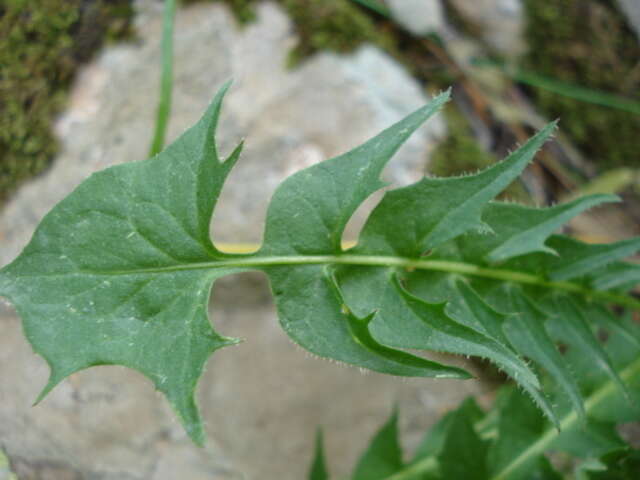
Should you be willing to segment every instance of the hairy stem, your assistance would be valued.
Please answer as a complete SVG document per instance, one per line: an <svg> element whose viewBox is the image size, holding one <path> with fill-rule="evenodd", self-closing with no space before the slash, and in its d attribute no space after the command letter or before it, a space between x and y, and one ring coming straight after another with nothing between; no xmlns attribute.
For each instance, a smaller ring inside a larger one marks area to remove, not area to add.
<svg viewBox="0 0 640 480"><path fill-rule="evenodd" d="M594 290L573 282L563 281L550 281L541 276L517 271L478 266L474 264L454 261L417 259L387 256L355 255L346 253L337 255L262 256L242 256L221 259L216 261L174 265L163 267L113 271L107 272L86 272L91 273L121 275L144 273L157 273L189 270L227 268L261 268L275 266L324 264L329 265L344 265L390 267L436 271L485 278L566 291L580 295L589 299L605 301L632 308L640 309L640 301L632 297L605 291Z"/></svg>

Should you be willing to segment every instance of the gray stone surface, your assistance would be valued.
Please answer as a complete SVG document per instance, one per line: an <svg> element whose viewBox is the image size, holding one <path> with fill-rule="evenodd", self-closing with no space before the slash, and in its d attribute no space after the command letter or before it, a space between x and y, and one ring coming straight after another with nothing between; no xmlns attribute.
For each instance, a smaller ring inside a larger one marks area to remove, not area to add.
<svg viewBox="0 0 640 480"><path fill-rule="evenodd" d="M640 42L640 0L617 0L621 8L626 15L629 21L629 23L636 33Z"/></svg>
<svg viewBox="0 0 640 480"><path fill-rule="evenodd" d="M445 19L441 0L387 0L386 2L391 12L394 19L410 32L418 36L442 31L445 27Z"/></svg>
<svg viewBox="0 0 640 480"><path fill-rule="evenodd" d="M516 56L524 52L525 46L523 35L525 23L522 0L450 0L455 8L468 20L480 28L483 39L493 48L504 55Z"/></svg>
<svg viewBox="0 0 640 480"><path fill-rule="evenodd" d="M214 288L212 319L220 333L247 338L247 343L215 353L199 386L198 397L211 437L205 450L192 446L164 401L140 374L117 367L101 367L78 373L62 383L38 407L30 407L49 374L45 362L33 354L21 331L20 321L10 306L0 306L0 447L4 448L18 473L30 478L125 480L206 479L301 479L307 469L316 425L324 425L333 472L347 474L367 438L387 416L395 400L401 405L403 437L409 446L416 444L423 429L467 395L484 390L476 381L404 380L344 367L313 358L291 343L279 328L264 277L248 273L218 282ZM224 6L207 4L180 10L177 21L174 109L170 137L174 137L197 119L218 87L228 78L236 79L224 108L219 137L224 152L246 136L247 148L238 168L230 177L214 221L215 237L225 241L259 241L268 197L282 177L306 165L353 147L426 101L418 85L396 64L379 51L367 46L350 56L318 55L294 72L284 71L283 64L294 39L289 21L275 5L261 5L258 22L240 31ZM91 172L117 163L145 158L150 138L157 91L160 25L158 2L140 0L139 39L133 44L111 47L82 72L74 88L70 107L56 125L63 149L52 170L21 189L0 215L0 266L14 257L26 242L43 215ZM436 119L414 136L397 156L388 174L396 182L405 183L420 176L430 148L443 133L443 123Z"/></svg>

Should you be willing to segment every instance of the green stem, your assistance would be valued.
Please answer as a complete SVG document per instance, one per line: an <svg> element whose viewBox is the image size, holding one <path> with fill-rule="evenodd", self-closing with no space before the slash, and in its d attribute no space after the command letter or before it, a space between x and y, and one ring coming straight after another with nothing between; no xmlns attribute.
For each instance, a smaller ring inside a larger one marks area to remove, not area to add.
<svg viewBox="0 0 640 480"><path fill-rule="evenodd" d="M590 289L579 284L565 281L550 281L541 276L517 271L484 267L473 264L453 261L414 259L399 257L343 254L339 255L265 256L242 256L214 261L162 267L104 272L100 274L124 275L146 273L161 273L175 271L226 268L256 268L295 265L310 265L317 264L392 267L444 272L491 279L561 290L581 295L589 299L605 301L632 308L640 309L640 301L632 297L609 292Z"/></svg>
<svg viewBox="0 0 640 480"><path fill-rule="evenodd" d="M436 457L431 456L425 458L390 476L385 478L384 480L415 480L416 478L420 478L419 475L423 475L427 473L438 471L438 462Z"/></svg>
<svg viewBox="0 0 640 480"><path fill-rule="evenodd" d="M562 432L574 427L580 419L577 413L572 410L559 423L560 429L550 427L534 442L527 447L501 470L493 475L489 480L508 480L515 471L532 458L543 454L557 437ZM437 471L438 467L437 457L428 456L383 480L412 480L421 474ZM587 397L584 403L585 413L588 414L600 405L608 401L611 396L615 394L618 388L614 382L609 380ZM630 364L620 372L620 378L628 383L640 374L640 358ZM482 433L483 438L489 438L496 435L495 429Z"/></svg>
<svg viewBox="0 0 640 480"><path fill-rule="evenodd" d="M173 43L174 21L176 6L176 0L165 0L163 19L163 30L161 46L162 52L162 61L161 84L160 97L157 110L155 128L153 140L150 149L150 157L158 154L164 147L165 139L171 107L171 103L173 78Z"/></svg>

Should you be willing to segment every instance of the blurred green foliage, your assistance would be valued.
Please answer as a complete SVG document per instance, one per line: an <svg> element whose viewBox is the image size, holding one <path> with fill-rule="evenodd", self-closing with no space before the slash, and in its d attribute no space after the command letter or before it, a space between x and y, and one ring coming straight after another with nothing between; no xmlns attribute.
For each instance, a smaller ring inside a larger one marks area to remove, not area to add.
<svg viewBox="0 0 640 480"><path fill-rule="evenodd" d="M640 100L640 44L623 17L611 0L567 0L560 2L549 2L545 0L525 0L528 23L526 34L529 50L523 62L525 68L538 74L582 86L621 95L636 100ZM540 89L534 88L531 92L538 106L550 117L560 117L562 132L568 133L585 154L604 168L625 165L640 166L640 158L637 147L637 136L640 129L640 115L595 105Z"/></svg>
<svg viewBox="0 0 640 480"><path fill-rule="evenodd" d="M22 180L42 171L49 163L56 151L57 145L51 129L52 121L64 103L68 86L79 64L89 59L105 39L123 36L128 33L132 11L130 0L4 0L0 5L0 61L2 67L0 75L0 204Z"/></svg>

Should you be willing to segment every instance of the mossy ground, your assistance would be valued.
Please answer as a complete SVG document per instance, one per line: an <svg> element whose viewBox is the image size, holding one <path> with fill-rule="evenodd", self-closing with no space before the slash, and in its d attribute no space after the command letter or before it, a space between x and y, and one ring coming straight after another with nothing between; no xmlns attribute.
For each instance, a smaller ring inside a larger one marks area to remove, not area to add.
<svg viewBox="0 0 640 480"><path fill-rule="evenodd" d="M42 171L49 163L58 148L51 129L53 119L64 105L68 86L79 64L87 60L105 39L124 36L128 31L132 11L129 0L4 0L0 7L0 63L1 67L0 80L0 205L21 181Z"/></svg>
<svg viewBox="0 0 640 480"><path fill-rule="evenodd" d="M525 0L526 14L528 21L526 34L529 51L524 60L525 68L541 75L582 86L622 95L640 101L640 45L613 1L607 0L566 0L555 2L544 0ZM621 165L640 166L637 138L640 131L640 116L633 114L576 100L533 87L531 92L538 106L550 117L560 117L562 130L569 135L586 155L604 169Z"/></svg>

